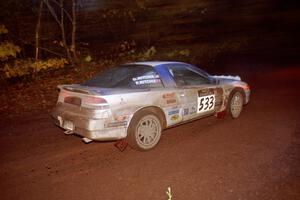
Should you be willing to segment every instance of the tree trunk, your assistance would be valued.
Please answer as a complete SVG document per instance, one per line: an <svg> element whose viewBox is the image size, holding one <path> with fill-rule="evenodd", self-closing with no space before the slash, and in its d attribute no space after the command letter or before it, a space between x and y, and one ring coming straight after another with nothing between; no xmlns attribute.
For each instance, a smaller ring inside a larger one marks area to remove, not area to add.
<svg viewBox="0 0 300 200"><path fill-rule="evenodd" d="M70 63L70 64L74 64L74 62L70 53L70 51L66 41L65 31L64 24L64 8L63 6L64 0L60 0L60 9L61 13L60 24L59 24L61 29L62 37L62 41L66 54L67 57Z"/></svg>
<svg viewBox="0 0 300 200"><path fill-rule="evenodd" d="M76 15L76 4L75 0L72 0L72 39L71 50L73 54L73 56L75 63L78 63L78 59L76 49L76 31L77 27L76 20L77 20Z"/></svg>
<svg viewBox="0 0 300 200"><path fill-rule="evenodd" d="M43 0L40 1L40 2L38 14L38 19L36 27L35 36L35 60L38 60L39 58L39 32L41 23L41 19L43 7Z"/></svg>

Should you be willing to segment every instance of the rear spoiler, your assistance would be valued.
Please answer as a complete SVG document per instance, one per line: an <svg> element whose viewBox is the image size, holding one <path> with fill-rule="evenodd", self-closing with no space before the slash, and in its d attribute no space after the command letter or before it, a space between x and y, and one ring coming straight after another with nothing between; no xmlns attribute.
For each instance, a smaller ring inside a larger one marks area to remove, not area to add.
<svg viewBox="0 0 300 200"><path fill-rule="evenodd" d="M74 86L72 85L59 85L56 87L60 90L63 90L61 89L68 91L75 92L83 94L89 94L93 95L92 94L89 90L87 90L80 88L74 88Z"/></svg>

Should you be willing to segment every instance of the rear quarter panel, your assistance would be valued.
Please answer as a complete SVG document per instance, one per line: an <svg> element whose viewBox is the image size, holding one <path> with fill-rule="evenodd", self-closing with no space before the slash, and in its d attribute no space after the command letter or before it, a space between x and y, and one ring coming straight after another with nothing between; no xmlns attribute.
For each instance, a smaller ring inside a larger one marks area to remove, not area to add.
<svg viewBox="0 0 300 200"><path fill-rule="evenodd" d="M120 94L105 96L104 97L110 105L111 111L111 117L110 121L117 122L127 121L127 128L133 116L133 115L139 111L144 108L151 107L155 107L161 110L164 114L165 119L168 126L178 123L182 120L179 98L177 89L156 89L148 91L132 93Z"/></svg>

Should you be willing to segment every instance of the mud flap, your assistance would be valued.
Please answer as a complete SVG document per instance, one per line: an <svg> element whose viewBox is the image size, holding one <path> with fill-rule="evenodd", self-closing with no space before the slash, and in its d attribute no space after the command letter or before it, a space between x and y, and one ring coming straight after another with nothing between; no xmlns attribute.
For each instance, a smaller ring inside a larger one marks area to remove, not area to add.
<svg viewBox="0 0 300 200"><path fill-rule="evenodd" d="M220 119L224 118L226 115L226 110L216 113L216 117Z"/></svg>
<svg viewBox="0 0 300 200"><path fill-rule="evenodd" d="M120 139L122 140L117 140L119 141L115 142L114 146L120 150L122 152L125 150L128 145L127 141L125 140L127 139Z"/></svg>

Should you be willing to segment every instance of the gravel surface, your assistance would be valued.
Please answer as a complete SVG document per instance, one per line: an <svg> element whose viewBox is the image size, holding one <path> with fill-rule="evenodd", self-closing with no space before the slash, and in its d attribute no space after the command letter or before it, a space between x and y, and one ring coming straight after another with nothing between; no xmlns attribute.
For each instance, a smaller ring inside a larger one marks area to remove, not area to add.
<svg viewBox="0 0 300 200"><path fill-rule="evenodd" d="M83 143L79 137L64 135L62 130L53 125L49 113L41 111L36 113L29 113L10 119L1 118L0 125L0 199L75 199L167 199L166 190L170 186L174 200L183 199L195 200L204 199L226 199L230 200L263 199L300 199L300 91L300 85L296 85L300 75L300 69L295 67L268 69L259 72L249 71L240 71L241 75L250 85L253 91L250 103L245 107L240 117L234 120L229 118L221 119L211 117L185 124L165 131L158 146L153 150L146 152L139 152L128 148L122 152L114 147L114 142L94 142L87 145Z"/></svg>

